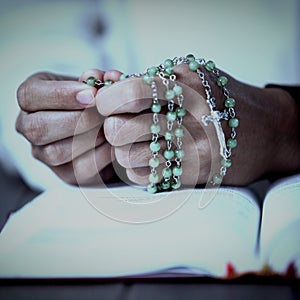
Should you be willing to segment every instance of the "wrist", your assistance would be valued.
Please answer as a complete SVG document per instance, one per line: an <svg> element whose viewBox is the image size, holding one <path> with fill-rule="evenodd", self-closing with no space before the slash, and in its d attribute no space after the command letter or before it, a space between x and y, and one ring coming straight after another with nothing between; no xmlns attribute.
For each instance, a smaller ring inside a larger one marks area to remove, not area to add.
<svg viewBox="0 0 300 300"><path fill-rule="evenodd" d="M274 115L273 119L276 136L274 137L273 150L273 163L269 167L269 173L276 173L282 175L287 175L300 171L300 141L299 118L299 109L294 98L285 90L277 87L264 88L268 100L274 102L274 107L277 111Z"/></svg>
<svg viewBox="0 0 300 300"><path fill-rule="evenodd" d="M259 88L235 81L232 90L236 93L232 96L237 99L237 114L241 121L239 128L239 145L234 155L233 159L236 163L229 169L228 177L225 183L241 185L249 183L261 177L285 176L296 172L300 170L300 152L299 131L298 127L299 117L295 101L286 91L276 88Z"/></svg>

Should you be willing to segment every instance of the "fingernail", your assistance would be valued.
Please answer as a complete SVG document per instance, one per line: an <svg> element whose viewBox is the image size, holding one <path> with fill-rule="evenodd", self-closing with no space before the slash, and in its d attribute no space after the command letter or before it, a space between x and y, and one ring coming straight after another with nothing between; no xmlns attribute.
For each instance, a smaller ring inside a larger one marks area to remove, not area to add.
<svg viewBox="0 0 300 300"><path fill-rule="evenodd" d="M93 92L89 89L84 89L86 90L83 90L77 93L76 98L79 103L86 105L92 103L93 99L94 101L94 96Z"/></svg>

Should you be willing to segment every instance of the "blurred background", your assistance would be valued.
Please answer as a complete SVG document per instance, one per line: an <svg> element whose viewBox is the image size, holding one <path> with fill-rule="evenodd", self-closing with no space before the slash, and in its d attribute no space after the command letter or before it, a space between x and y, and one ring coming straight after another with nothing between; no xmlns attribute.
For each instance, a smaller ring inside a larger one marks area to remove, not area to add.
<svg viewBox="0 0 300 300"><path fill-rule="evenodd" d="M18 170L30 185L43 189L56 185L60 181L47 168L31 157L31 151L29 143L15 132L15 122L18 112L16 97L16 89L25 78L37 71L48 71L78 76L87 69L96 67L101 69L116 68L126 73L143 71L149 66L158 64L166 58L192 53L196 56L214 60L218 67L226 71L239 80L262 87L267 83L290 84L300 84L300 2L296 0L253 0L249 1L233 0L212 0L208 1L196 0L177 1L161 0L144 1L134 0L19 0L0 0L0 7L0 87L1 102L0 119L0 159L2 167L8 175Z"/></svg>

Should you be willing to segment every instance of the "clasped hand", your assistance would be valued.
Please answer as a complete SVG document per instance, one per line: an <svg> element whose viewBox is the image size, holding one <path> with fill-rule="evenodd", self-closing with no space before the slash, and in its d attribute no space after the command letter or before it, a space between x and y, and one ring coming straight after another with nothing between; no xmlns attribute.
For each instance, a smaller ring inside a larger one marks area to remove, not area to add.
<svg viewBox="0 0 300 300"><path fill-rule="evenodd" d="M21 110L16 122L16 129L31 143L33 156L45 164L65 182L76 185L98 185L100 176L104 182L117 178L144 185L148 183L149 168L148 163L151 154L149 150L151 135L149 129L153 116L149 110L152 100L151 88L143 83L142 78L131 78L119 82L120 72L113 70L103 72L92 68L83 74L79 79L47 73L38 73L28 78L18 89L17 96ZM299 166L299 156L291 155L300 148L296 130L297 116L293 102L288 94L278 89L262 89L244 84L227 75L229 79L229 88L233 97L237 100L236 112L240 120L238 135L239 144L232 156L232 165L224 179L224 184L243 185L271 172L291 171L295 166ZM189 72L184 65L176 67L177 78L184 91L184 102L187 112L183 125L187 134L184 138L184 150L186 154L182 163L184 171L181 182L186 185L193 185L206 182L212 169L219 163L219 147L213 126L204 126L201 121L201 116L208 113L208 109L203 88L196 74ZM91 75L103 81L112 80L115 84L98 89L81 83ZM163 101L163 86L158 80L158 97ZM221 92L212 85L216 92L216 97L222 97ZM286 154L290 158L283 164L282 159ZM164 168L163 158L160 158L161 164L159 168ZM225 134L230 130L224 125ZM286 115L291 117L283 122ZM166 126L163 121L160 126ZM126 178L122 177L125 172Z"/></svg>

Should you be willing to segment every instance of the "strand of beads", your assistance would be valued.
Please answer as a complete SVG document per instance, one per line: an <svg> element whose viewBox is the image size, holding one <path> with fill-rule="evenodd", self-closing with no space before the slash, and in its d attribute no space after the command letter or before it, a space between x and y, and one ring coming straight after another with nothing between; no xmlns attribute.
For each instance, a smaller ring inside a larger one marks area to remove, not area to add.
<svg viewBox="0 0 300 300"><path fill-rule="evenodd" d="M181 186L180 177L181 176L183 171L181 166L182 160L184 156L184 150L182 149L184 133L184 129L182 127L183 118L186 114L186 111L184 107L183 108L183 103L184 99L182 87L176 84L175 83L174 89L173 87L174 92L177 97L178 107L176 108L177 122L177 127L174 131L175 136L176 138L176 142L177 148L175 151L175 160L176 166L174 166L173 171L173 177L174 181L173 186L174 189L178 189Z"/></svg>
<svg viewBox="0 0 300 300"><path fill-rule="evenodd" d="M159 114L161 110L161 106L158 101L158 97L156 84L154 80L154 78L148 78L146 79L149 85L150 84L151 84L152 92L152 96L153 100L152 104L151 109L153 113L153 123L150 127L150 129L152 136L152 140L150 144L150 148L152 155L149 161L149 165L151 169L151 171L149 177L149 181L150 183L148 187L148 191L152 193L158 192L157 191L157 185L156 185L159 181L159 176L156 169L159 165L160 163L158 157L157 158L161 146L158 140L161 127L160 129L158 114Z"/></svg>
<svg viewBox="0 0 300 300"><path fill-rule="evenodd" d="M222 157L222 161L227 159L226 152L227 154L227 149L226 144L225 137L220 121L222 118L227 119L227 113L222 113L216 110L216 101L215 97L213 97L210 84L205 78L205 74L199 69L195 70L201 80L201 82L206 94L206 101L210 109L210 115L202 115L202 122L206 127L211 122L214 126L216 130L217 136L219 143L219 148L220 156ZM221 184L222 180L226 173L226 168L225 170L221 164L220 172L213 174L211 181L212 185Z"/></svg>
<svg viewBox="0 0 300 300"><path fill-rule="evenodd" d="M181 164L184 153L182 147L182 140L184 133L182 126L183 118L185 114L185 110L183 107L183 102L184 98L182 93L182 89L176 82L176 76L173 69L174 63L173 61L168 59L158 67L153 67L149 68L144 76L144 82L152 85L156 74L161 79L163 84L165 87L165 97L168 102L167 104L166 123L167 130L164 135L167 147L163 152L163 155L165 159L165 166L162 171L162 180L158 183L158 175L155 168L153 171L153 162L154 156L159 154L153 152L152 146L154 141L153 128L156 125L154 121L150 129L152 133L152 141L150 145L150 149L152 153L152 156L149 162L151 170L149 177L150 183L147 188L149 192L165 191L172 189L178 189L181 185L180 178L182 174L182 168ZM152 109L153 115L153 121L157 118L153 109L153 106L156 104L155 95L152 88L153 100ZM175 104L174 100L176 96L178 106L175 111ZM173 142L176 137L176 150L173 146ZM161 105L159 108L159 113L161 110Z"/></svg>
<svg viewBox="0 0 300 300"><path fill-rule="evenodd" d="M173 189L177 189L181 186L180 177L182 174L181 160L182 158L182 139L184 134L183 132L182 123L183 117L182 113L183 109L183 100L182 89L175 81L176 77L173 73L170 77L170 81L174 83L173 88L169 90L169 82L163 77L163 83L166 87L166 91L165 96L168 101L168 111L166 115L167 125L167 131L165 134L165 139L167 143L167 148L164 152L164 156L166 160L166 168L163 169L164 184L162 185L162 189L166 189L171 187ZM174 112L174 100L175 96L179 102L179 106ZM172 147L174 138L176 138L176 147L175 152ZM176 165L172 167L172 162L171 160L175 157L174 161ZM174 123L178 125L173 131L174 124ZM177 114L181 112L181 117ZM172 175L172 180L169 179ZM160 76L164 76L161 73ZM181 111L178 110L180 107Z"/></svg>
<svg viewBox="0 0 300 300"><path fill-rule="evenodd" d="M211 182L214 185L219 185L222 183L223 179L232 163L230 158L232 154L231 150L237 146L236 133L236 129L239 125L239 121L236 117L234 108L235 104L235 100L229 96L229 92L226 87L228 80L226 76L221 76L219 71L216 67L214 62L210 60L206 62L204 59L195 59L194 55L189 55L187 58L189 62L189 68L197 73L205 90L208 104L210 109L210 115L201 117L205 126L207 126L209 122L213 122L214 126L215 126L220 146L221 165L219 173L215 173L212 177ZM209 83L205 78L204 72L200 68L201 64L208 72L212 72L217 78L217 85L223 89L223 93L225 97L225 101L224 103L225 109L222 111L218 111L216 107L216 99L213 97L211 87ZM226 140L220 121L223 120L228 120L228 125L231 129L230 138Z"/></svg>
<svg viewBox="0 0 300 300"><path fill-rule="evenodd" d="M225 107L223 119L225 119L228 121L228 125L231 129L230 137L227 139L226 144L227 148L224 148L223 153L223 158L221 162L220 174L215 174L213 178L213 184L221 184L223 178L226 174L227 168L231 167L232 161L231 162L232 149L237 147L236 133L236 129L239 125L239 120L236 116L234 107L236 102L234 98L231 98L229 92L227 88L228 79L226 76L220 75L220 71L216 67L214 61L208 61L205 65L206 70L216 75L217 79L217 85L223 89L223 93L225 97L224 105Z"/></svg>
<svg viewBox="0 0 300 300"><path fill-rule="evenodd" d="M165 167L162 172L163 179L161 183L161 187L165 190L170 188L171 182L170 184L172 173L172 160L174 156L174 152L172 148L173 138L174 140L173 125L176 118L176 114L174 111L174 97L175 95L173 90L169 86L169 80L165 76L165 72L159 72L159 76L162 80L162 82L166 89L165 96L168 101L167 107L169 108L167 114L166 112L167 130L165 134L165 138L167 146L167 149L164 150L163 155L166 160ZM172 76L172 81L175 81L174 76L175 75L170 75L170 81Z"/></svg>

